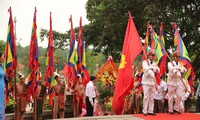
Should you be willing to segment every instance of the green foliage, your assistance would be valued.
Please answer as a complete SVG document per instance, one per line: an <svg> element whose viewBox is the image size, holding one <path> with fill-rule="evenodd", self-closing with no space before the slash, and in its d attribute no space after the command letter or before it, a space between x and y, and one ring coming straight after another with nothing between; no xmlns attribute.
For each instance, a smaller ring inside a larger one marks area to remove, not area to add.
<svg viewBox="0 0 200 120"><path fill-rule="evenodd" d="M5 112L8 113L13 113L14 111L14 100L13 99L9 99L9 102L6 107Z"/></svg>
<svg viewBox="0 0 200 120"><path fill-rule="evenodd" d="M105 56L103 56L103 55L92 50L88 49L86 52L86 65L88 70L91 75L96 75L98 71L97 72L97 67L98 63L105 63L106 59L105 60Z"/></svg>
<svg viewBox="0 0 200 120"><path fill-rule="evenodd" d="M5 51L6 44L5 41L1 40L0 41L0 51Z"/></svg>
<svg viewBox="0 0 200 120"><path fill-rule="evenodd" d="M47 97L46 99L46 104L44 105L44 109L47 110L51 110L52 108L53 107L48 104L49 103L49 99Z"/></svg>
<svg viewBox="0 0 200 120"><path fill-rule="evenodd" d="M97 86L98 91L100 94L99 98L99 102L104 102L104 98L106 98L108 96L113 96L113 90L111 89L105 89L105 88L102 81L100 80L98 80L96 84Z"/></svg>
<svg viewBox="0 0 200 120"><path fill-rule="evenodd" d="M89 72L89 73L94 75L98 72L97 69L97 65L98 63L102 64L105 63L106 60L103 54L95 52L91 49L87 49L86 52L86 65ZM28 64L29 46L25 47L19 46L17 46L17 52L18 64L18 68L17 70L21 71L25 74L23 75L28 75ZM63 69L67 61L69 52L69 49L65 49L65 50L57 48L57 49L54 50L54 65L55 71L57 67L55 66L59 65L58 66L59 71ZM40 70L44 76L45 73L46 67L46 54L47 48L45 48L39 47L39 58ZM58 65L57 63L58 60Z"/></svg>
<svg viewBox="0 0 200 120"><path fill-rule="evenodd" d="M68 30L68 33L61 33L53 30L53 38L54 46L57 50L57 48L64 49L66 49L66 46L69 45L70 35ZM45 37L47 40L48 36L48 30L44 29L41 29L40 33L40 37L41 41L44 41Z"/></svg>
<svg viewBox="0 0 200 120"><path fill-rule="evenodd" d="M87 44L94 46L95 51L102 51L105 56L112 55L117 63L120 59L120 56L123 44L124 37L128 18L128 11L130 11L134 20L137 29L140 36L144 39L145 35L147 23L149 20L153 26L154 30L159 34L159 28L160 22L164 22L164 27L166 43L167 50L171 45L173 48L173 36L171 22L176 22L180 30L180 34L185 44L191 58L194 69L199 78L200 68L197 66L200 66L200 62L198 61L200 58L200 41L199 43L200 35L200 29L199 31L200 25L199 20L200 12L199 1L193 0L187 1L189 0L166 0L168 1L160 0L94 0L88 0L86 7L87 13L87 17L90 22L90 24L84 27L87 28L85 32L86 40Z"/></svg>
<svg viewBox="0 0 200 120"><path fill-rule="evenodd" d="M18 66L18 70L23 72L25 76L26 75L28 74L28 64L29 50L29 46L25 47L19 46L17 46L17 50ZM66 62L68 54L68 50L56 49L55 48L54 57L54 62L56 62L56 58L58 58L60 62L60 65L59 70L62 70ZM39 47L39 59L40 69L43 75L44 75L46 68L46 54L47 48L45 48ZM58 64L54 64L56 69L56 65Z"/></svg>
<svg viewBox="0 0 200 120"><path fill-rule="evenodd" d="M112 104L113 103L109 102L105 104L105 110L107 111L111 111L112 109Z"/></svg>
<svg viewBox="0 0 200 120"><path fill-rule="evenodd" d="M83 26L85 40L86 42L86 47L92 46L94 52L103 53L106 59L110 54L114 58L115 62L119 63L125 34L128 18L128 10L132 14L136 27L140 37L144 38L148 21L150 21L153 26L154 30L159 34L159 30L160 22L164 22L164 28L166 44L166 48L168 49L173 46L173 36L171 22L176 22L180 30L180 34L183 39L192 61L193 66L198 78L200 78L200 67L199 69L200 63L199 61L200 57L200 41L199 43L200 35L200 25L199 20L200 12L199 1L193 0L187 1L189 0L166 0L168 1L160 0L88 0L86 6L87 17L90 22L88 25ZM68 46L70 37L70 30L65 33L53 32L54 36L54 43L56 48L60 48L64 49ZM48 30L41 30L40 38L48 37ZM75 28L76 34L78 29L79 28Z"/></svg>
<svg viewBox="0 0 200 120"><path fill-rule="evenodd" d="M61 50L63 49L56 49L55 51L54 58L55 62L57 58L60 66L59 69L60 70L62 70L67 61L69 52L69 49Z"/></svg>

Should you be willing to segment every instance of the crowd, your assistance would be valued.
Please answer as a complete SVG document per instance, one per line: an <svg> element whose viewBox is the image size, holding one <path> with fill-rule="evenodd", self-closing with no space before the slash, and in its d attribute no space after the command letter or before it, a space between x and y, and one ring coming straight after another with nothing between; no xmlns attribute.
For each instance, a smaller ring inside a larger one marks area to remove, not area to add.
<svg viewBox="0 0 200 120"><path fill-rule="evenodd" d="M123 110L123 114L141 114L141 113L145 116L150 115L154 116L158 113L180 114L184 112L189 112L191 105L191 100L194 95L194 91L192 91L189 85L182 75L187 71L185 67L181 65L180 61L180 55L179 51L173 52L173 61L168 62L168 67L167 82L161 76L159 85L157 83L155 74L160 72L160 68L156 65L155 60L156 57L155 50L152 49L148 51L146 60L143 60L142 64L143 74L136 73L133 79L133 87L129 94L125 98L125 102ZM89 81L85 87L82 83L82 78L80 74L77 75L78 80L77 84L74 89L69 91L73 94L73 113L74 117L90 116L97 115L104 115L101 110L101 106L99 105L98 98L99 94L95 84L97 80L95 76L91 76ZM51 90L54 92L53 101L53 112L52 117L53 119L65 117L65 106L66 98L67 84L61 80L59 73L54 73L54 79L56 80L56 84L53 85ZM19 72L18 75L19 82L16 85L14 92L17 94L14 97L16 109L15 110L15 115L18 120L22 120L26 110L27 100L27 84L25 84L25 76ZM46 81L42 81L41 72L40 77L38 81L38 88L34 97L34 108L33 112L34 114L33 118L38 120L42 120L43 116L44 106L46 103L47 90L46 86ZM0 68L0 92L4 91L5 86L4 79L4 71L1 65ZM196 112L200 112L200 85L199 83L196 93ZM0 100L0 119L5 119L5 115L4 111L5 105L5 99L1 99ZM4 56L3 52L0 52L0 63L2 64L4 61ZM0 97L5 98L5 93L2 93Z"/></svg>

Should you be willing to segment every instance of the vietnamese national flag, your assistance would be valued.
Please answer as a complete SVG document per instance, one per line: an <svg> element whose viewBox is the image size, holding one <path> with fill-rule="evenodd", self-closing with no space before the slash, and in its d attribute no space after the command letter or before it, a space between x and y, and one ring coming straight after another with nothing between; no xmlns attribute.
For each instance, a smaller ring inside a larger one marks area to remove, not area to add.
<svg viewBox="0 0 200 120"><path fill-rule="evenodd" d="M118 77L116 81L116 84L113 99L112 103L112 107L113 111L117 114L121 114L123 109L125 98L125 97L130 91L133 84L132 77L132 64L134 60L142 50L142 46L139 35L137 31L131 15L129 12L129 18L125 36L123 48L122 53L121 60L118 73Z"/></svg>

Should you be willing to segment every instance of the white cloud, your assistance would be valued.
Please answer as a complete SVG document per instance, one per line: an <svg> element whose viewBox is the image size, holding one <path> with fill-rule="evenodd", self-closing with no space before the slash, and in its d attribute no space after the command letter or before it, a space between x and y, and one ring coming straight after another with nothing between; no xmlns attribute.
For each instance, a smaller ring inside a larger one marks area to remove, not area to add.
<svg viewBox="0 0 200 120"><path fill-rule="evenodd" d="M9 14L7 11L11 5L12 9L13 20L15 16L17 20L16 25L17 42L19 42L23 46L28 46L30 43L31 32L33 19L34 11L35 6L37 9L37 27L38 33L41 28L49 29L49 15L51 11L52 13L52 24L53 30L59 31L60 32L64 32L70 29L70 27L69 18L71 14L73 18L74 27L79 26L79 20L82 15L82 19L83 25L89 23L87 19L86 18L86 14L85 5L87 1L88 0L0 0L0 39L6 40L7 38L7 30L8 24ZM38 36L39 46L47 47L47 40L41 43L39 39L39 33Z"/></svg>

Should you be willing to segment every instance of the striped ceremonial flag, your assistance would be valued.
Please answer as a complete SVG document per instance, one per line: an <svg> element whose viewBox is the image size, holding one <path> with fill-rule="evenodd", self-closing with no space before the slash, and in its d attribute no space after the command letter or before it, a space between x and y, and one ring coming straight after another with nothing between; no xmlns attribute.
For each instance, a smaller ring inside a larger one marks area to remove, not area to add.
<svg viewBox="0 0 200 120"><path fill-rule="evenodd" d="M161 21L160 30L160 40L161 44L165 47L165 41L164 36L163 23Z"/></svg>
<svg viewBox="0 0 200 120"><path fill-rule="evenodd" d="M154 45L150 47L153 49L155 49L156 53L156 60L155 60L157 65L158 65L159 68L161 66L162 58L164 55L162 51L162 47L158 36L157 35L157 34L153 29L151 25L149 23L149 27L151 32L152 40L153 44L151 45ZM156 74L156 78L157 84L160 84L160 78L161 74L157 73Z"/></svg>
<svg viewBox="0 0 200 120"><path fill-rule="evenodd" d="M38 54L38 50L37 35L37 30L36 17L36 13L37 11L35 7L33 22L32 27L32 31L30 45L29 55L28 66L29 70L28 71L29 73L28 78L27 95L27 100L30 101L30 98L31 96L34 97L35 92L37 88L37 81L39 77L37 77L39 72Z"/></svg>
<svg viewBox="0 0 200 120"><path fill-rule="evenodd" d="M176 49L176 50L180 51L180 57L181 61L188 71L185 76L187 77L184 79L188 80L188 82L192 90L194 90L193 86L194 84L193 80L194 76L194 70L192 66L191 61L189 57L188 52L180 35L176 24L174 22L173 26L174 30L174 45Z"/></svg>
<svg viewBox="0 0 200 120"><path fill-rule="evenodd" d="M166 69L166 64L167 54L165 52L165 47L164 49L165 45L164 32L163 28L163 24L161 21L160 30L160 40L159 41L162 46L161 49L163 55L160 59L158 63L158 67L160 68L160 74L162 77L163 79L165 77Z"/></svg>
<svg viewBox="0 0 200 120"><path fill-rule="evenodd" d="M74 89L77 83L77 62L78 58L77 53L76 46L75 42L76 43L75 33L73 27L72 16L70 17L71 27L71 33L70 38L71 36L70 43L70 50L67 63L64 68L63 71L66 77L66 79L68 84L68 88L70 89Z"/></svg>
<svg viewBox="0 0 200 120"><path fill-rule="evenodd" d="M78 42L77 47L78 45L77 49L78 57L77 66L77 70L79 74L80 72L82 77L83 83L83 85L87 86L86 85L90 80L90 76L87 70L86 66L86 62L85 47L85 43L83 34L82 23L82 17L80 17L80 24L79 33Z"/></svg>
<svg viewBox="0 0 200 120"><path fill-rule="evenodd" d="M45 77L45 81L47 81L47 86L49 89L49 105L52 106L53 106L53 100L52 102L54 95L52 87L53 85L53 81L54 65L54 50L53 39L52 26L52 22L51 11L50 13L50 27L48 40L48 44L46 58L46 68Z"/></svg>
<svg viewBox="0 0 200 120"><path fill-rule="evenodd" d="M5 54L5 68L4 66L5 71L6 79L5 77L6 93L7 93L6 96L6 101L8 102L9 99L8 98L9 95L12 95L13 89L12 85L12 81L14 77L14 73L16 72L17 64L16 47L15 37L14 32L14 26L12 18L12 13L11 6L8 11L10 14L9 22L8 23L7 38Z"/></svg>

